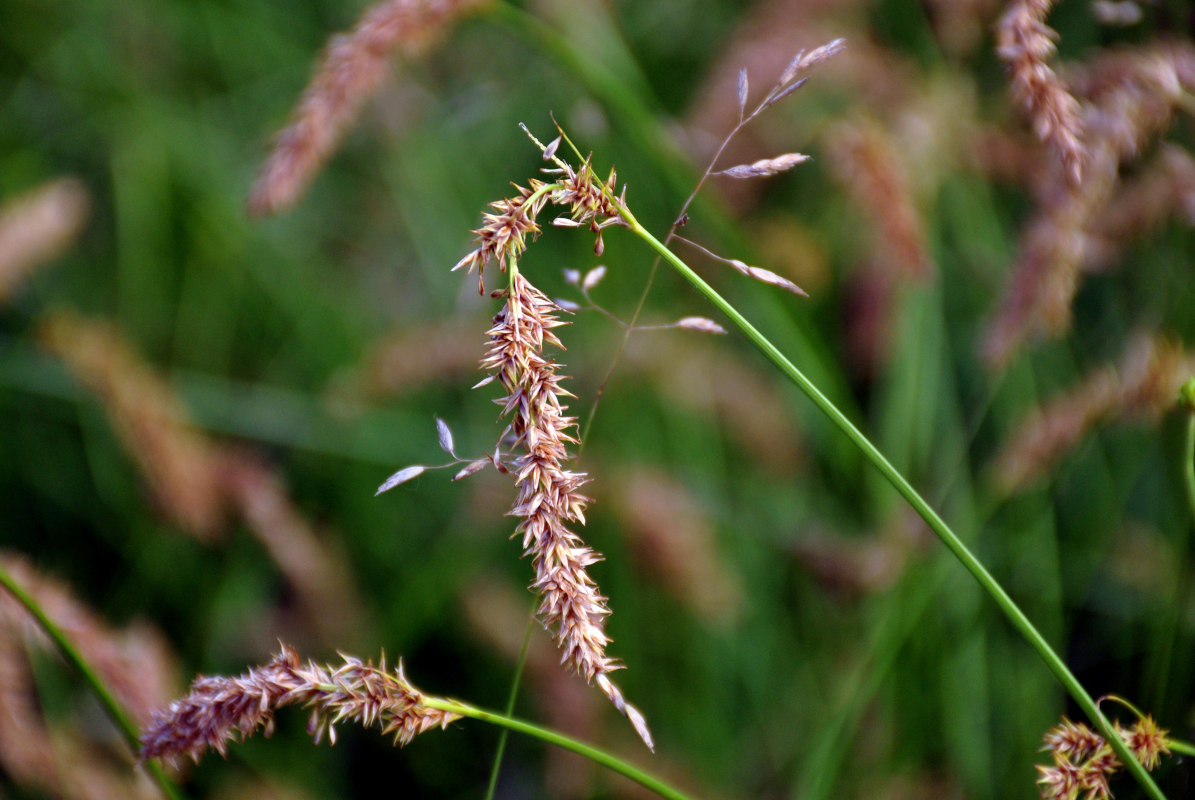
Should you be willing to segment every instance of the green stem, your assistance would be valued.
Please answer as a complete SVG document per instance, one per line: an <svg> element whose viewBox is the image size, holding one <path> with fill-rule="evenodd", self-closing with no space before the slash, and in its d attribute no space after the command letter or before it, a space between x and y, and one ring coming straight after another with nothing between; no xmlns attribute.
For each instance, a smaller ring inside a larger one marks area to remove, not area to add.
<svg viewBox="0 0 1195 800"><path fill-rule="evenodd" d="M534 598L520 653L512 681L504 714L508 717L512 716L527 657L531 635L536 621L536 611L539 601L538 596ZM509 733L508 729L504 728L500 733L485 797L485 800L493 800Z"/></svg>
<svg viewBox="0 0 1195 800"><path fill-rule="evenodd" d="M134 753L140 750L139 730L103 682L64 633L46 614L37 601L15 582L5 569L0 566L0 583L25 609L35 620L42 630L55 645L63 658L74 667L97 698L109 717L121 732ZM143 766L147 769L165 796L173 800L181 800L181 795L157 762L146 762Z"/></svg>
<svg viewBox="0 0 1195 800"><path fill-rule="evenodd" d="M1195 409L1190 409L1188 413L1188 418L1185 442L1185 455L1184 474L1187 498L1193 520L1195 520Z"/></svg>
<svg viewBox="0 0 1195 800"><path fill-rule="evenodd" d="M620 210L630 229L642 238L729 318L783 374L807 395L814 403L848 438L923 519L945 545L992 598L1076 702L1103 733L1139 784L1156 800L1165 800L1163 794L1114 730L1095 702L1036 628L994 578L934 510L871 442L820 390L735 308L662 243L643 227L624 205Z"/></svg>
<svg viewBox="0 0 1195 800"><path fill-rule="evenodd" d="M1195 745L1181 740L1167 739L1166 743L1171 752L1178 755L1195 756Z"/></svg>
<svg viewBox="0 0 1195 800"><path fill-rule="evenodd" d="M613 755L551 730L508 716L480 709L458 701L434 697L424 697L425 706L498 725L517 732L532 736L583 756L636 782L659 795L670 800L691 800L690 796L629 764Z"/></svg>

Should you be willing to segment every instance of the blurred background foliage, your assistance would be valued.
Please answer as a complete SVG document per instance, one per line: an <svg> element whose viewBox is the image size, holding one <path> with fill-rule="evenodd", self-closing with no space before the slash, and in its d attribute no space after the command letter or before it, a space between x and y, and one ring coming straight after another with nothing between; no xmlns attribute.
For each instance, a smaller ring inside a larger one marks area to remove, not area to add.
<svg viewBox="0 0 1195 800"><path fill-rule="evenodd" d="M435 471L376 499L373 489L400 466L441 462L433 417L447 420L464 455L488 453L501 429L490 388L471 391L494 303L451 267L465 252L484 206L534 175L543 162L516 125L524 121L546 142L555 116L603 170L615 164L639 219L663 233L736 114L735 80L744 65L757 98L798 50L844 36L849 50L735 141L722 167L799 149L814 160L770 181L712 181L685 232L723 254L778 271L811 292L803 301L683 252L863 427L969 542L1095 694L1123 694L1182 737L1193 725L1191 517L1182 489L1182 419L1171 394L1145 412L1126 401L1085 417L1072 446L1019 482L999 466L1033 414L1057 396L1114 391L1162 357L1140 337L1166 337L1173 365L1195 333L1191 222L1195 181L1179 188L1159 223L1116 241L1099 268L1083 272L1067 334L1020 346L1001 369L984 365L982 342L1017 262L1043 160L1004 170L996 144L1041 157L992 48L996 1L532 2L491 7L458 23L417 55L395 56L393 74L295 208L262 221L245 215L245 195L330 35L353 27L363 2L8 0L0 4L0 202L67 175L82 231L5 296L0 311L0 510L5 564L77 602L63 607L83 638L149 637L126 666L165 703L199 673L235 673L268 659L281 637L311 658L402 656L417 686L489 707L503 706L532 600L507 510L514 494L508 479L486 472L456 485ZM735 333L723 338L672 330L635 333L606 386L578 466L593 476L587 540L607 557L593 571L614 612L609 622L626 695L648 715L659 749L650 757L597 693L561 671L547 636L537 628L516 713L600 744L704 797L1031 797L1041 736L1069 707L1048 672L965 574L830 425ZM466 721L396 751L372 732L345 729L336 747L311 747L300 710L288 712L271 740L257 738L185 772L189 797L367 797L384 790L425 797L479 797L498 731ZM81 686L6 609L0 787L12 798L134 796L128 757ZM562 269L610 268L594 297L624 319L632 314L653 260L644 246L613 230L599 262L588 236L548 229L520 266L549 295L578 300ZM1174 0L1141 3L1139 22L1110 26L1093 3L1067 0L1051 15L1064 61L1191 33L1192 7ZM641 790L532 741L513 737L499 786L499 797L639 797ZM585 418L622 335L606 318L583 311L563 333L575 413ZM686 284L660 271L641 319L653 324L712 312ZM1191 120L1180 115L1121 170L1125 186L1191 143ZM1188 765L1167 761L1158 777L1170 797L1191 796Z"/></svg>

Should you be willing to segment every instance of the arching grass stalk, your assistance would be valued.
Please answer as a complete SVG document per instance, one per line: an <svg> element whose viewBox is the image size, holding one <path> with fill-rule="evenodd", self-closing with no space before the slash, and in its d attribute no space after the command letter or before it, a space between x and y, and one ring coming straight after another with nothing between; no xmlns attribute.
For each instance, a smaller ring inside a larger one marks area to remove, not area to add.
<svg viewBox="0 0 1195 800"><path fill-rule="evenodd" d="M66 635L46 614L34 598L15 582L4 568L0 565L0 583L34 619L40 628L54 644L63 658L75 669L94 694L110 719L115 724L134 753L140 749L139 730L101 679ZM171 800L182 800L182 796L157 763L150 762L144 765L165 796Z"/></svg>
<svg viewBox="0 0 1195 800"><path fill-rule="evenodd" d="M641 225L629 209L611 194L628 228L645 241L735 324L762 353L834 423L925 521L943 543L988 593L1088 717L1100 730L1137 781L1156 800L1166 800L1164 795L1115 731L1096 703L1037 629L983 565L935 511L863 433L769 340L683 261ZM1188 480L1195 494L1195 476Z"/></svg>
<svg viewBox="0 0 1195 800"><path fill-rule="evenodd" d="M488 711L453 700L435 697L426 697L423 702L429 708L498 725L513 731L535 737L562 748L579 754L637 783L669 800L692 800L690 796L649 774L640 770L611 754L554 731L511 717Z"/></svg>

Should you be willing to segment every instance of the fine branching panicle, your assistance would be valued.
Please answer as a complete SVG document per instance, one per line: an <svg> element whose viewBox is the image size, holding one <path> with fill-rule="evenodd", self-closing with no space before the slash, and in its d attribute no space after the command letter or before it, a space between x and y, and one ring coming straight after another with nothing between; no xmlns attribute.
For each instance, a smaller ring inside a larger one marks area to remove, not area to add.
<svg viewBox="0 0 1195 800"><path fill-rule="evenodd" d="M492 261L508 274L508 286L494 294L505 301L489 332L490 346L481 365L492 374L478 386L497 380L507 394L498 401L510 422L508 443L501 443L490 460L497 468L507 464L520 490L511 514L522 519L516 530L535 569L533 588L540 596L539 617L552 632L563 653L562 661L603 691L619 711L627 717L649 748L654 746L644 718L608 676L621 666L605 653L609 641L603 620L611 612L586 568L601 559L569 526L583 524L586 499L580 492L588 477L565 468L569 445L578 445L575 419L566 415L565 399L572 396L561 387L556 363L544 355L544 346L563 347L554 332L563 308L534 287L516 267L530 239L541 232L538 217L548 203L568 209L568 214L552 220L554 226L585 228L595 236L594 254L604 253L603 232L611 226L631 226L624 185L620 194L615 170L603 181L594 170L591 158L584 158L576 169L557 155L565 134L546 145L527 132L552 166L543 170L553 181L530 180L527 187L516 185L516 196L492 202L481 227L475 230L475 247L452 268L479 272L479 290L484 292L483 269ZM807 53L799 53L751 114L745 114L748 81L744 72L739 86L740 126L802 85L797 75L843 49L841 40ZM724 170L720 174L740 178L764 177L784 172L808 158L792 153ZM747 276L804 295L799 287L774 272L718 256L695 242L684 241ZM579 289L591 308L598 308L589 295L607 272L601 265L582 276L579 270L566 271L566 281ZM714 321L699 317L686 317L668 326L708 333L724 332ZM425 466L412 466L395 473L379 488L379 493L423 473ZM459 479L486 466L486 459L477 459L458 474ZM630 332L633 327L604 312Z"/></svg>
<svg viewBox="0 0 1195 800"><path fill-rule="evenodd" d="M296 704L311 709L308 730L318 744L325 737L334 745L336 737L335 725L347 720L369 727L377 725L399 745L408 744L415 736L432 728L445 727L459 715L426 706L427 697L407 680L401 661L394 672L387 671L384 659L378 667L350 656L342 656L344 663L336 667L301 662L296 651L284 644L279 654L268 664L254 668L240 677L200 677L192 684L190 693L159 713L142 737L141 760L160 758L172 761L185 755L196 761L210 749L224 755L229 741L242 740L263 728L268 735L273 727L276 709Z"/></svg>

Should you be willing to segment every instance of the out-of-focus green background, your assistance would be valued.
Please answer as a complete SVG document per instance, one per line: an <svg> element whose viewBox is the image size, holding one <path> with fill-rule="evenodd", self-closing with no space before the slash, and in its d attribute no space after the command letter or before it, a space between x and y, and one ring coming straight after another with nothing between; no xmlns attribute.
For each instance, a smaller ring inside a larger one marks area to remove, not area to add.
<svg viewBox="0 0 1195 800"><path fill-rule="evenodd" d="M1191 235L1180 212L1126 245L1103 270L1083 276L1068 335L1024 348L1001 373L984 368L979 342L1015 267L1019 238L1036 209L1029 189L982 162L984 130L1035 148L992 47L997 2L541 2L489 10L456 24L419 56L395 56L393 74L295 209L258 222L247 218L243 199L329 37L354 25L363 2L4 0L0 4L0 202L71 175L90 195L90 217L76 243L23 282L0 309L0 545L63 584L110 626L153 625L175 655L166 696L180 694L194 674L237 673L270 657L280 637L313 658L401 656L417 686L495 709L504 705L530 605L530 567L510 537L511 481L488 472L457 484L435 471L376 499L373 489L400 466L441 463L433 417L444 418L466 457L488 453L502 430L490 387L471 391L495 303L451 267L466 251L482 210L543 165L517 123L551 139L553 114L603 170L615 164L639 219L663 233L736 113L735 76L746 65L754 102L797 50L844 36L849 49L737 140L727 165L799 150L813 160L768 182L711 181L685 235L804 285L808 301L750 281L690 250L682 251L863 427L968 541L1095 694L1120 693L1184 737L1192 724L1191 517L1182 489L1182 414L1097 426L1042 479L1012 494L995 488L994 459L1035 408L1125 355L1140 330L1189 341L1195 333ZM596 742L706 798L1032 797L1041 735L1071 708L1036 656L844 439L740 337L667 330L636 333L608 382L577 468L591 473L588 541L607 558L591 571L609 600L620 684L652 724L658 754L648 755L598 692L561 673L546 635L537 628L516 713ZM301 710L288 710L271 739L256 738L187 772L187 796L367 797L379 790L418 797L480 797L498 730L466 721L397 751L373 732L344 727L337 746L310 746ZM252 469L284 506L268 540L244 513L217 511L205 541L163 507L161 480L188 497L186 476L136 456L112 409L122 380L149 405L156 380L175 393L206 449ZM33 678L20 693L57 745L48 773L77 768L64 736L123 781L131 768L81 685L34 641L18 660ZM609 267L593 297L621 318L632 314L653 256L623 231L609 231L600 261L588 235L548 228L520 266L549 295L579 301L561 270ZM877 131L905 173L931 270L920 279L903 272L841 143L855 130ZM525 738L511 738L498 797L634 797L642 790ZM1191 34L1186 2L1142 3L1143 20L1127 27L1103 25L1088 2L1070 0L1052 14L1064 60L1085 60L1103 48ZM120 372L107 397L73 375L47 341L47 323L65 315L106 324L144 365ZM622 336L601 314L582 311L562 334L574 412L584 419ZM29 781L12 748L29 731L0 734L0 794L13 798L102 796L99 788ZM716 313L673 274L660 271L642 315L647 324ZM1167 761L1158 778L1171 797L1190 796L1189 765ZM1176 147L1191 143L1191 121L1179 116L1164 135ZM1126 178L1158 152L1151 141Z"/></svg>

